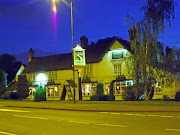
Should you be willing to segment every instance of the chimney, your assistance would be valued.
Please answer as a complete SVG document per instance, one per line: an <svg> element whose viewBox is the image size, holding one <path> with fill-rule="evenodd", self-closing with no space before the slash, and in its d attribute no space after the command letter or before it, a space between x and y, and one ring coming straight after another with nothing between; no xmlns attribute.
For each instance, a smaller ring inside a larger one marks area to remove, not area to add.
<svg viewBox="0 0 180 135"><path fill-rule="evenodd" d="M34 49L33 51L31 47L29 51L28 50L29 59L29 63L31 61L34 56Z"/></svg>
<svg viewBox="0 0 180 135"><path fill-rule="evenodd" d="M81 41L81 47L85 49L88 45L88 38L87 37L83 35L80 39Z"/></svg>

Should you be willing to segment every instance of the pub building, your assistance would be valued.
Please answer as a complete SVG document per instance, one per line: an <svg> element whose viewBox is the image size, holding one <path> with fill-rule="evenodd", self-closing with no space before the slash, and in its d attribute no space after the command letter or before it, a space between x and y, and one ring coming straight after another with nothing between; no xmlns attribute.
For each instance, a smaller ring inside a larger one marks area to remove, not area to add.
<svg viewBox="0 0 180 135"><path fill-rule="evenodd" d="M33 95L36 90L39 86L46 88L46 94L47 100L72 100L74 95L73 88L75 88L76 100L90 100L91 96L96 94L97 88L97 84L99 83L103 84L104 92L105 96L110 94L110 84L113 83L113 93L115 97L115 100L122 100L122 92L126 90L127 86L133 85L133 77L129 75L129 72L126 63L128 56L132 52L128 41L116 37L103 39L99 40L95 43L88 44L88 40L86 36L83 36L80 38L81 42L81 46L77 45L74 49L74 59L72 62L72 53L53 55L41 57L34 57L34 52L31 48L29 51L29 62L22 73L26 75L30 83L29 90L30 90L28 99L33 99ZM160 84L156 84L155 91L153 99L162 99L164 92L172 99L174 98L176 92L176 88L165 88L161 87ZM74 74L75 78L73 82L73 75L72 64L74 60Z"/></svg>

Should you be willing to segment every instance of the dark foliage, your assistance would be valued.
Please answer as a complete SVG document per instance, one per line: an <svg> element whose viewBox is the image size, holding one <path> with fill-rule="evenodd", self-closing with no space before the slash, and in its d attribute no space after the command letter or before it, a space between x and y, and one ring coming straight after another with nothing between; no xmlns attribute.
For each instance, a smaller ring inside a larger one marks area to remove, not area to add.
<svg viewBox="0 0 180 135"><path fill-rule="evenodd" d="M111 95L94 95L90 97L90 100L93 101L115 101L115 96Z"/></svg>
<svg viewBox="0 0 180 135"><path fill-rule="evenodd" d="M6 91L4 95L1 97L4 99L18 99L17 93L16 92Z"/></svg>
<svg viewBox="0 0 180 135"><path fill-rule="evenodd" d="M175 96L175 101L176 101L180 102L180 91L178 91Z"/></svg>
<svg viewBox="0 0 180 135"><path fill-rule="evenodd" d="M170 101L170 99L167 95L163 95L163 100L166 101Z"/></svg>
<svg viewBox="0 0 180 135"><path fill-rule="evenodd" d="M111 82L110 85L110 95L114 96L112 95L114 95L113 88L113 82Z"/></svg>
<svg viewBox="0 0 180 135"><path fill-rule="evenodd" d="M0 68L5 71L5 73L9 74L8 75L7 78L7 83L10 83L14 78L18 70L22 64L21 62L17 61L16 60L15 56L13 55L7 54L9 53L5 53L1 55L0 56Z"/></svg>
<svg viewBox="0 0 180 135"><path fill-rule="evenodd" d="M126 90L126 91L123 92L122 95L123 100L128 101L135 101L136 99L135 92L133 90L133 86L128 86Z"/></svg>
<svg viewBox="0 0 180 135"><path fill-rule="evenodd" d="M99 95L103 95L104 93L103 84L102 83L98 83L97 86L97 93L95 94Z"/></svg>
<svg viewBox="0 0 180 135"><path fill-rule="evenodd" d="M19 75L18 79L17 88L17 93L19 98L26 99L29 95L29 90L28 81L26 77L26 75Z"/></svg>
<svg viewBox="0 0 180 135"><path fill-rule="evenodd" d="M0 69L0 97L4 94L7 89L6 86L7 85L6 82L6 75L4 71Z"/></svg>

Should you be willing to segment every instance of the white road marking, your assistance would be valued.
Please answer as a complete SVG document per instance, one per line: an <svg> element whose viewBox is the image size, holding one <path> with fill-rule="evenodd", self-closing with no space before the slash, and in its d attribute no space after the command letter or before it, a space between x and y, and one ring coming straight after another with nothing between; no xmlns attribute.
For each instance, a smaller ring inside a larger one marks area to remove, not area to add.
<svg viewBox="0 0 180 135"><path fill-rule="evenodd" d="M109 112L98 112L100 113L107 114Z"/></svg>
<svg viewBox="0 0 180 135"><path fill-rule="evenodd" d="M9 112L31 112L29 111L17 110L5 109L0 109L0 111Z"/></svg>
<svg viewBox="0 0 180 135"><path fill-rule="evenodd" d="M180 132L180 129L166 129L164 130L172 131L176 131Z"/></svg>
<svg viewBox="0 0 180 135"><path fill-rule="evenodd" d="M126 127L128 126L118 125L104 124L96 124L95 125L105 126L109 126L113 127L111 126L116 127Z"/></svg>
<svg viewBox="0 0 180 135"><path fill-rule="evenodd" d="M146 116L153 117L158 116L156 115L148 115Z"/></svg>
<svg viewBox="0 0 180 135"><path fill-rule="evenodd" d="M139 114L135 114L134 115L141 116L145 116L147 115Z"/></svg>
<svg viewBox="0 0 180 135"><path fill-rule="evenodd" d="M173 116L167 116L163 115L160 117L175 117Z"/></svg>
<svg viewBox="0 0 180 135"><path fill-rule="evenodd" d="M120 113L110 113L116 115L120 115Z"/></svg>
<svg viewBox="0 0 180 135"><path fill-rule="evenodd" d="M83 122L75 121L68 121L68 122L81 124L91 124L89 123Z"/></svg>
<svg viewBox="0 0 180 135"><path fill-rule="evenodd" d="M87 124L85 125L92 124L101 126L105 126L118 127L126 127L128 126L118 125L106 124L102 124L90 123L77 121L68 121L68 122L80 124ZM60 121L59 119L58 121Z"/></svg>
<svg viewBox="0 0 180 135"><path fill-rule="evenodd" d="M135 114L123 113L123 115L133 115Z"/></svg>
<svg viewBox="0 0 180 135"><path fill-rule="evenodd" d="M25 116L18 115L14 115L12 116L19 117L30 118L35 119L39 119L48 120L48 118L35 117Z"/></svg>
<svg viewBox="0 0 180 135"><path fill-rule="evenodd" d="M9 133L1 131L0 130L0 134L11 135L17 135L15 134Z"/></svg>

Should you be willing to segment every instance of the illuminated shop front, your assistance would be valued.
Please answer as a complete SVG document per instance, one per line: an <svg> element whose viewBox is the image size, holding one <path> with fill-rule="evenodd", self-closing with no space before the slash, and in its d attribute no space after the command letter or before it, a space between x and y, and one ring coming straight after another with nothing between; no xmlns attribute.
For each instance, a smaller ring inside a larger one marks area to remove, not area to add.
<svg viewBox="0 0 180 135"><path fill-rule="evenodd" d="M58 84L54 85L47 85L46 88L46 96L49 97L60 97L60 85L56 85Z"/></svg>
<svg viewBox="0 0 180 135"><path fill-rule="evenodd" d="M34 86L30 86L29 89L29 98L34 98L34 93L37 91L35 90L39 87L36 85Z"/></svg>
<svg viewBox="0 0 180 135"><path fill-rule="evenodd" d="M97 83L82 83L82 96L91 96L96 94L97 87Z"/></svg>
<svg viewBox="0 0 180 135"><path fill-rule="evenodd" d="M125 80L123 81L115 81L114 83L114 87L115 95L119 95L123 93L121 92L124 92L128 86L132 86L133 84L133 80Z"/></svg>

